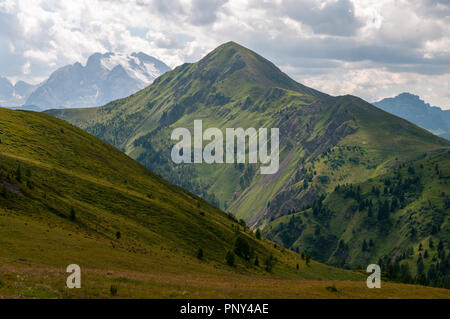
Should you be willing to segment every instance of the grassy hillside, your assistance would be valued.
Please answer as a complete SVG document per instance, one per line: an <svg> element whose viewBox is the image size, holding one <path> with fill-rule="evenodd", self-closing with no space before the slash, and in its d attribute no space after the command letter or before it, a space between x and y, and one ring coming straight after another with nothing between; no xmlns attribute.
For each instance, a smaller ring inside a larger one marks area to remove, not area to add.
<svg viewBox="0 0 450 319"><path fill-rule="evenodd" d="M421 153L450 146L449 142L439 138L412 124L378 109L370 104L351 96L331 97L295 82L270 62L257 54L233 42L229 42L219 47L196 63L182 65L158 78L152 85L130 97L112 102L101 108L48 111L53 115L69 121L122 150L132 157L170 181L199 195L220 207L230 211L239 218L244 218L250 225L263 227L273 216L279 216L300 206L311 204L315 197L332 188L343 180L350 182L362 181L369 177L381 173L391 166L395 158L402 160L417 156ZM170 158L170 150L174 143L169 137L173 129L179 127L192 128L194 119L202 119L204 128L217 127L223 130L228 127L278 127L280 131L280 171L272 176L261 176L256 164L236 165L230 164L174 165ZM343 173L339 181L332 177L326 185L303 173L306 166L324 151L337 145L363 147L370 161L369 165L345 163L338 169ZM307 181L308 188L299 187Z"/></svg>
<svg viewBox="0 0 450 319"><path fill-rule="evenodd" d="M0 108L0 280L0 296L29 298L78 297L127 297L206 298L211 297L284 298L319 297L342 298L383 298L387 297L422 298L450 298L447 290L386 283L381 290L366 289L364 274L342 270L312 261L308 264L298 255L266 240L258 238L241 223L196 196L168 183L116 149L73 126L44 114L22 111L13 111ZM74 262L82 267L82 288L69 290L65 286L67 275L64 268ZM237 237L243 239L248 245L251 253L242 254L234 248ZM232 249L237 253L234 267L225 263L226 253ZM273 255L273 267L267 269L266 258ZM198 248L203 249L203 258L198 258ZM257 256L260 265L254 265Z"/></svg>
<svg viewBox="0 0 450 319"><path fill-rule="evenodd" d="M362 275L333 268L314 262L307 266L300 256L264 240L259 240L248 230L224 213L194 195L168 183L116 149L69 124L44 114L0 109L0 245L2 253L0 257L0 295L12 297L38 297L103 296L109 293L109 285L119 285L119 296L187 297L204 296L250 296L248 292L241 291L240 284L233 288L232 282L242 278L243 282L260 279L261 283L256 285L263 296L269 284L288 280L361 280ZM64 268L71 263L78 263L86 275L82 290L66 290ZM226 251L233 250L236 238L243 238L254 252L249 261L236 255L236 265L232 268L225 263ZM266 270L265 259L271 255L277 260L271 272ZM199 248L203 249L203 259L197 258ZM256 256L261 263L255 266Z"/></svg>
<svg viewBox="0 0 450 319"><path fill-rule="evenodd" d="M361 254L358 249L365 238L357 220L347 218L349 208L353 203L349 197L339 200L344 204L335 206L333 193L338 185L350 184L363 186L393 175L397 167L421 159L426 152L429 157L450 150L450 143L411 123L381 110L354 96L329 96L295 82L264 58L231 41L219 47L196 63L183 65L163 75L147 88L125 99L114 101L102 107L90 109L56 110L48 112L82 128L115 146L173 183L193 192L248 223L251 227L264 229L264 234L289 248L308 251L321 261L347 267L354 267L394 253L399 249L417 244L416 240L403 235L404 224L395 222L388 230L394 238L375 231L374 240L383 242L382 249ZM169 137L173 129L179 127L193 128L194 119L202 119L204 128L217 127L224 131L226 127L243 128L277 127L280 131L280 170L274 175L260 175L258 164L189 164L175 165L170 159L170 151L174 143ZM315 231L317 220L307 218L301 226L293 219L294 226L299 229L305 227L310 230L301 235L296 232L282 231L288 238L284 238L272 228L280 221L284 221L292 215L312 207L322 197L334 210L334 215L326 220L320 243L310 238L310 233ZM415 192L409 195L407 204L432 201L441 210L442 222L434 235L448 243L444 225L449 215L440 192L449 193L446 184L426 192ZM335 257L341 242L353 244L345 256ZM381 227L376 221L371 227L377 229ZM434 184L424 178L420 182Z"/></svg>
<svg viewBox="0 0 450 319"><path fill-rule="evenodd" d="M423 154L418 160L397 164L391 171L357 184L344 184L337 186L330 194L315 201L311 207L300 208L295 212L273 220L264 231L267 237L297 251L307 251L315 258L334 265L356 267L372 263L384 265L383 269L407 267L404 278L395 278L410 282L417 281L424 284L438 285L450 288L450 226L449 222L450 198L450 151L445 150L434 154ZM317 166L326 161L335 161L342 156L342 149L334 148L325 154L316 162ZM399 274L390 274L394 277Z"/></svg>

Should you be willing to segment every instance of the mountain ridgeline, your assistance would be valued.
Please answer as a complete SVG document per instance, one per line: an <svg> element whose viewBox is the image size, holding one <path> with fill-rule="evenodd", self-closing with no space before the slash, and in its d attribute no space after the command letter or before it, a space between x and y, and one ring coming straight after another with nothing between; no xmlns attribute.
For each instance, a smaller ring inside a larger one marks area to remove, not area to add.
<svg viewBox="0 0 450 319"><path fill-rule="evenodd" d="M419 215L427 213L415 210L421 202L430 200L433 212L440 216L434 222L434 234L417 230L415 238L397 242L387 240L382 248L363 258L335 257L340 246L363 240L362 227L349 232L333 226L347 227L342 222L348 213L346 209L337 209L330 202L342 187L358 187L365 192L365 183L371 183L396 172L404 165L431 158L442 161L450 148L450 143L411 123L381 110L355 96L330 96L295 82L269 61L232 41L220 46L196 63L182 65L156 79L153 84L129 97L114 101L102 107L86 109L52 110L47 113L73 123L118 148L170 181L199 195L244 220L253 227L264 228L264 234L289 248L310 251L314 258L345 267L355 267L362 262L375 261L382 257L391 262L398 246L415 246L430 236L448 243L448 209L445 205L449 193L448 174L444 168L432 182L433 194L424 194L424 180L419 181L422 186L395 208L395 212L402 216L412 210ZM203 119L203 128L216 127L224 130L228 127L280 128L280 169L274 175L260 175L258 164L173 164L169 154L175 142L170 140L172 129L179 127L192 128L195 119ZM328 235L326 244L318 238L323 230L306 241L301 237L308 233L292 232L289 238L280 235L287 223L276 223L293 214L311 215L310 210L319 202L329 203L328 218L315 214L304 220L312 230L320 223ZM395 224L387 230L391 235L397 233L399 225ZM387 238L386 234L375 231L374 238ZM316 240L326 249L312 249ZM372 199L373 209L378 209L378 202ZM365 227L373 228L377 225L364 223ZM380 205L393 198L383 198ZM349 203L347 196L343 201Z"/></svg>
<svg viewBox="0 0 450 319"><path fill-rule="evenodd" d="M19 80L14 86L6 78L0 77L0 105L6 107L13 107L26 110L44 110L54 108L79 107L89 107L102 105L116 99L128 96L145 87L162 74L171 69L161 61L142 52L127 54L109 52L104 54L98 53L91 54L84 66L79 62L56 69L46 80L39 84L31 85Z"/></svg>
<svg viewBox="0 0 450 319"><path fill-rule="evenodd" d="M16 106L23 105L31 94L39 85L32 85L27 83L23 81L18 81L14 86L6 77L0 77L0 105L5 106L12 107Z"/></svg>
<svg viewBox="0 0 450 319"><path fill-rule="evenodd" d="M89 57L85 66L78 63L60 68L51 74L47 80L28 97L26 105L34 105L43 108L88 107L101 105L118 98L127 96L147 86L156 78L170 69L166 64L141 52L128 55L109 52L104 54L96 53Z"/></svg>
<svg viewBox="0 0 450 319"><path fill-rule="evenodd" d="M435 134L450 140L450 110L443 110L439 107L433 106L421 100L419 96L408 93L402 93L395 97L391 98L386 98L378 102L372 103L376 106L395 115L406 119L417 125L426 129Z"/></svg>

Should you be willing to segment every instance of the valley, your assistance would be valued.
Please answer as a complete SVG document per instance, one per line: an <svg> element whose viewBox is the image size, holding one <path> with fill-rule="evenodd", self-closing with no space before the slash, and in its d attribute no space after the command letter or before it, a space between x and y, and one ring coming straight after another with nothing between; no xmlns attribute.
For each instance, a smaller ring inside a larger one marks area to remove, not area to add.
<svg viewBox="0 0 450 319"><path fill-rule="evenodd" d="M358 97L347 95L334 97L307 87L291 79L268 60L234 42L229 42L220 46L195 63L182 65L158 78L152 85L127 98L114 101L102 107L90 109L52 110L48 113L72 123L113 145L171 182L191 191L246 222L254 229L260 228L265 236L288 248L309 253L313 258L336 266L354 269L364 263L385 260L386 265L394 265L405 249L414 249L410 259L400 259L411 268L411 276L418 280L415 270L419 257L418 245L430 239L446 243L441 264L447 265L449 252L448 211L446 204L450 193L447 166L450 142L411 123L377 108ZM258 174L261 165L248 163L226 164L174 164L170 157L170 151L175 143L169 139L173 128L184 127L192 131L194 120L203 120L203 128L215 127L224 131L231 127L259 127L278 128L280 137L279 169L275 174L265 175ZM403 185L414 177L397 171L425 159L441 167L440 174L417 176L423 170L415 169L415 190L402 190L392 209L393 194L377 199L368 194L363 200L371 200L374 219L383 205L389 205L390 215L384 221L391 225L383 231L366 230L371 228L380 229L379 221L352 219L357 210L352 198L337 197L337 189L350 185L362 189L377 182L377 187L386 176L402 175L395 183ZM296 219L292 219L293 228L308 229L304 232L286 230L286 219L306 215L319 203L328 203L318 215L305 219L306 226L298 225ZM403 221L405 214L434 225L434 232L424 226L410 239L403 229L414 226ZM382 246L360 256L361 244L370 238ZM447 278L440 285L448 285L448 269L439 276ZM349 247L346 253L337 257L342 247ZM345 204L335 206L336 200ZM328 248L319 252L321 246Z"/></svg>
<svg viewBox="0 0 450 319"><path fill-rule="evenodd" d="M313 261L260 237L242 222L212 206L198 197L165 181L116 149L73 126L44 114L26 111L13 111L0 108L0 296L8 298L307 298L449 298L448 290L386 282L381 290L366 288L364 272L344 270ZM80 264L82 272L80 289L67 289L65 268L72 263ZM225 257L234 253L233 264Z"/></svg>
<svg viewBox="0 0 450 319"><path fill-rule="evenodd" d="M170 298L261 297L297 298L414 298L449 297L448 290L423 286L449 287L449 169L450 143L407 121L385 112L355 96L330 96L296 82L263 57L233 42L229 42L217 48L196 63L184 64L162 75L146 88L128 97L94 108L52 110L41 113L0 109L0 238L1 256L0 295L14 297L163 297ZM215 128L225 133L227 128L277 128L279 132L279 168L274 174L259 174L262 163L173 163L170 153L176 142L170 134L178 127L193 133L196 120L201 120L203 129ZM79 263L88 280L81 290L64 289L65 266ZM367 289L365 265L378 262L383 268L383 290Z"/></svg>

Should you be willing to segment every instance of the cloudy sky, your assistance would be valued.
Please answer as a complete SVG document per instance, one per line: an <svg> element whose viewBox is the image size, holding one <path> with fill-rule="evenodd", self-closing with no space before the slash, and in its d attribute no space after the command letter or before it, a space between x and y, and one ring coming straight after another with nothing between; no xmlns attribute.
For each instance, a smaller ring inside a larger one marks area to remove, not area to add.
<svg viewBox="0 0 450 319"><path fill-rule="evenodd" d="M20 79L35 83L44 79L58 67L78 61L85 63L88 56L95 52L113 51L126 53L140 51L156 57L173 67L185 62L194 62L222 43L233 40L257 52L272 61L297 81L333 95L355 94L371 102L406 91L417 94L432 104L450 109L450 0L282 0L273 1L251 0L134 0L96 0L76 1L0 0L0 76L5 76L14 82Z"/></svg>

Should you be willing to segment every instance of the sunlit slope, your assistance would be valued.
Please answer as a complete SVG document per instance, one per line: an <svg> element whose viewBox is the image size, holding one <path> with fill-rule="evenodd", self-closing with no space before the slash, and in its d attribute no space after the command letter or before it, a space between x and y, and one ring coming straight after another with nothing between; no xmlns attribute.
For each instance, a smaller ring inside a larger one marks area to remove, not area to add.
<svg viewBox="0 0 450 319"><path fill-rule="evenodd" d="M384 268L408 266L409 270L404 274L402 280L410 283L414 279L426 284L450 287L449 259L450 226L449 222L450 202L450 150L443 150L432 154L424 153L419 159L405 163L400 162L387 172L361 183L343 184L336 187L331 193L316 200L311 207L303 207L290 214L275 219L268 224L264 231L266 236L294 250L307 251L316 259L342 267L355 267L372 263L385 264ZM341 156L342 150L335 148L323 156L319 163ZM420 278L419 259L423 262L423 271L424 278Z"/></svg>
<svg viewBox="0 0 450 319"><path fill-rule="evenodd" d="M223 290L219 287L241 279L245 281L262 280L260 291L268 290L263 281L269 278L280 283L289 280L364 280L364 276L311 261L309 265L298 255L266 240L257 239L254 234L226 214L195 196L165 181L113 147L67 123L40 113L0 109L0 284L0 296L27 297L102 296L111 283L128 287L125 296L133 296L133 287L141 287L135 296L211 296L249 296L239 284ZM64 268L74 262L86 270L85 290L68 292L64 287ZM237 237L243 239L252 251L247 258L236 251ZM228 251L235 251L235 265L229 267L225 258ZM148 282L155 290L145 292ZM267 260L271 255L272 267L268 268ZM201 247L204 256L199 259L198 252ZM202 285L211 288L202 292ZM191 286L190 281L197 282Z"/></svg>
<svg viewBox="0 0 450 319"><path fill-rule="evenodd" d="M339 182L360 182L386 171L395 160L408 160L428 151L449 147L450 143L408 122L383 111L360 99L352 96L332 97L297 83L261 56L233 42L229 42L219 47L196 63L182 65L158 78L151 86L127 98L115 101L99 108L48 111L53 115L64 119L82 128L117 147L172 182L201 196L211 202L232 212L239 218L244 218L250 225L263 227L272 218L309 204L322 193L332 190ZM204 128L217 127L225 131L226 127L243 128L278 127L280 131L280 168L277 174L265 176L259 174L259 165L208 164L198 165L174 165L170 158L170 150L174 143L169 137L173 129L179 127L193 128L194 119L202 119ZM322 153L335 146L349 146L349 150L345 156L353 160L340 163L338 169L335 163L326 162L319 170L306 171ZM365 156L351 154L355 148L361 149Z"/></svg>

